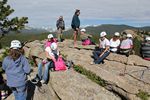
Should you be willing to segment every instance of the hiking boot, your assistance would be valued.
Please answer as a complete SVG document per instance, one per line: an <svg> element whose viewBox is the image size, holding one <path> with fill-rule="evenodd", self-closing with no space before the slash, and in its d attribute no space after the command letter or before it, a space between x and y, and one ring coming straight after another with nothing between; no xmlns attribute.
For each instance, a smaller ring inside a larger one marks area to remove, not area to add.
<svg viewBox="0 0 150 100"><path fill-rule="evenodd" d="M32 79L31 82L34 84L36 84L40 81L36 79Z"/></svg>
<svg viewBox="0 0 150 100"><path fill-rule="evenodd" d="M37 74L36 77L30 81L34 84L37 84L40 80Z"/></svg>
<svg viewBox="0 0 150 100"><path fill-rule="evenodd" d="M100 63L104 64L106 62L103 61Z"/></svg>

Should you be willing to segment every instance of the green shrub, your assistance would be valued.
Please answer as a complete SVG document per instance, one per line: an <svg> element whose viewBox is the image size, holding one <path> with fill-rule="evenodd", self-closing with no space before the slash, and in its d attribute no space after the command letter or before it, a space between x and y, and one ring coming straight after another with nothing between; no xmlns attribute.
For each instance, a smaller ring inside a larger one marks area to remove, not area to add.
<svg viewBox="0 0 150 100"><path fill-rule="evenodd" d="M136 96L140 98L142 99L140 100L149 100L150 96L150 94L148 94L148 93L141 90L139 90L139 92Z"/></svg>
<svg viewBox="0 0 150 100"><path fill-rule="evenodd" d="M140 55L141 42L142 41L138 40L137 36L133 41L134 49L136 55Z"/></svg>

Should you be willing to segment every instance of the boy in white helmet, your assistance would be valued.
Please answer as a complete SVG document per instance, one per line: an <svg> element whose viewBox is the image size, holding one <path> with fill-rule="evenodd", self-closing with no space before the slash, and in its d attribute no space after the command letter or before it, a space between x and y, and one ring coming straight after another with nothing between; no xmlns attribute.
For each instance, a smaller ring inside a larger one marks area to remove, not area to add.
<svg viewBox="0 0 150 100"><path fill-rule="evenodd" d="M116 53L117 53L118 49L120 45L120 33L119 32L115 32L113 38L110 39L110 51Z"/></svg>
<svg viewBox="0 0 150 100"><path fill-rule="evenodd" d="M108 39L106 37L107 33L106 35L106 31L105 33L104 31L100 33L100 37L99 42L100 42L99 45L99 49L100 50L96 51L93 52L94 56L94 63L97 64L104 63L103 59L104 60L110 53L110 49L109 51L110 47L110 43ZM91 64L93 64L92 62Z"/></svg>
<svg viewBox="0 0 150 100"><path fill-rule="evenodd" d="M59 51L57 47L57 43L53 42L50 46L46 47L45 51L46 59L45 59L41 62L38 64L38 73L36 77L32 80L33 83L37 83L39 80L41 83L45 83L43 84L47 83L49 74L49 70L50 68L54 68L54 61L55 63L59 55ZM42 67L44 64L44 72L42 71Z"/></svg>
<svg viewBox="0 0 150 100"><path fill-rule="evenodd" d="M11 88L13 93L15 97L15 100L26 100L27 96L27 92L26 90L27 88L26 83L27 78L27 74L29 74L31 69L30 70L30 66L27 59L26 59L22 53L22 49L20 41L16 40L14 40L11 42L10 51L9 49L9 54L8 56L4 58L2 65L2 67L5 71L7 78L7 85Z"/></svg>

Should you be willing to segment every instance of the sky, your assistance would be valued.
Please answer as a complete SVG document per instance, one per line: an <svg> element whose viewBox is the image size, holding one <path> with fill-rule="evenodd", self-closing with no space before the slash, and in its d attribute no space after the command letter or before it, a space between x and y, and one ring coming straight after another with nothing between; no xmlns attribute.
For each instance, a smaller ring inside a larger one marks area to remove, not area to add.
<svg viewBox="0 0 150 100"><path fill-rule="evenodd" d="M128 25L141 27L142 26L150 26L150 0L8 0L8 3L15 11L10 17L20 16L19 17L25 16L29 18L29 21L28 26L33 27L50 27L54 28L56 25L56 21L61 14L64 17L65 23L67 27L70 27L72 17L75 11L75 9L80 9L81 13L79 17L81 22L81 26L90 25L112 24L124 24Z"/></svg>

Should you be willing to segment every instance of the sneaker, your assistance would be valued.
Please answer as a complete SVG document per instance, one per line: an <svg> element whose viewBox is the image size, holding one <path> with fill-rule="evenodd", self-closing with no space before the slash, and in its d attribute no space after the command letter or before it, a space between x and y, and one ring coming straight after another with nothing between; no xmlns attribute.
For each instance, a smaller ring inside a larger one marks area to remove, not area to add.
<svg viewBox="0 0 150 100"><path fill-rule="evenodd" d="M90 62L91 65L96 64L94 62Z"/></svg>
<svg viewBox="0 0 150 100"><path fill-rule="evenodd" d="M43 84L46 84L46 81L42 79L40 82Z"/></svg>

